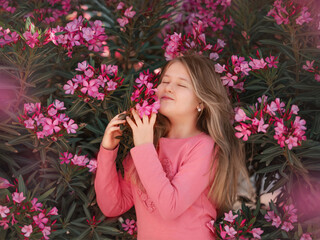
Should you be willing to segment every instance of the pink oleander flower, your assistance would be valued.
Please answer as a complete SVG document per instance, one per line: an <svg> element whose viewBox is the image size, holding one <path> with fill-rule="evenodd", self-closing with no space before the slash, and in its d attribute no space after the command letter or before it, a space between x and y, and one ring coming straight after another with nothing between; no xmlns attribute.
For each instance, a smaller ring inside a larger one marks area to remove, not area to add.
<svg viewBox="0 0 320 240"><path fill-rule="evenodd" d="M13 194L12 192L12 198L14 202L19 203L20 203L26 199L26 197L24 197L23 192L19 193L18 192L14 192Z"/></svg>
<svg viewBox="0 0 320 240"><path fill-rule="evenodd" d="M273 68L277 68L277 64L280 62L275 60L277 60L277 57L271 56L270 54L270 58L268 57L265 59L268 64L269 69L270 68L275 67Z"/></svg>
<svg viewBox="0 0 320 240"><path fill-rule="evenodd" d="M0 226L3 226L4 230L8 229L9 227L8 222L9 224L9 220L0 220Z"/></svg>
<svg viewBox="0 0 320 240"><path fill-rule="evenodd" d="M287 144L289 149L291 150L293 146L294 147L298 146L298 138L296 137L288 136L290 137L286 140L285 141L286 145Z"/></svg>
<svg viewBox="0 0 320 240"><path fill-rule="evenodd" d="M93 159L91 160L90 160L89 164L86 166L89 168L89 172L91 172L95 173L96 172L97 164L97 160Z"/></svg>
<svg viewBox="0 0 320 240"><path fill-rule="evenodd" d="M248 119L249 119L246 115L246 113L240 108L238 108L235 112L235 121L239 122L243 122L247 120Z"/></svg>
<svg viewBox="0 0 320 240"><path fill-rule="evenodd" d="M22 234L23 232L25 237L30 237L30 236L33 231L32 225L24 225L24 226L21 230Z"/></svg>
<svg viewBox="0 0 320 240"><path fill-rule="evenodd" d="M123 229L129 233L131 235L133 235L133 232L135 228L135 224L136 226L135 220L126 219L124 224L123 222L122 225Z"/></svg>
<svg viewBox="0 0 320 240"><path fill-rule="evenodd" d="M73 154L71 153L65 152L62 154L63 153L59 153L63 156L58 158L62 160L60 163L60 164L64 164L64 163L68 164L73 157Z"/></svg>
<svg viewBox="0 0 320 240"><path fill-rule="evenodd" d="M56 115L58 111L58 110L54 108L50 108L48 111L49 116L51 116L51 117Z"/></svg>
<svg viewBox="0 0 320 240"><path fill-rule="evenodd" d="M46 240L50 238L47 236L51 234L51 227L49 226L45 226L42 230L42 233L45 240L46 238Z"/></svg>
<svg viewBox="0 0 320 240"><path fill-rule="evenodd" d="M133 18L133 16L137 13L135 11L131 11L133 7L132 5L131 7L125 10L124 15L129 18Z"/></svg>
<svg viewBox="0 0 320 240"><path fill-rule="evenodd" d="M228 86L232 86L230 87L234 86L234 81L235 83L238 79L238 77L237 76L233 76L231 73L227 73L227 75L222 77L221 78L221 79L223 83L223 85Z"/></svg>
<svg viewBox="0 0 320 240"><path fill-rule="evenodd" d="M296 19L296 23L299 25L303 25L304 23L308 23L313 19L309 17L312 15L307 11L308 9L307 7L303 7L301 13L301 15Z"/></svg>
<svg viewBox="0 0 320 240"><path fill-rule="evenodd" d="M230 237L234 237L237 233L233 227L230 227L227 225L224 226L225 231Z"/></svg>
<svg viewBox="0 0 320 240"><path fill-rule="evenodd" d="M302 65L304 66L302 68L307 71L311 71L310 72L314 71L314 66L313 68L314 60L310 62L308 59L306 62L306 65Z"/></svg>
<svg viewBox="0 0 320 240"><path fill-rule="evenodd" d="M302 235L300 239L301 240L312 240L311 234L309 233L306 233L302 234Z"/></svg>
<svg viewBox="0 0 320 240"><path fill-rule="evenodd" d="M64 102L60 102L60 101L56 99L53 104L55 105L53 106L57 109L55 110L66 110L66 108L64 106Z"/></svg>
<svg viewBox="0 0 320 240"><path fill-rule="evenodd" d="M272 225L278 228L281 224L282 222L279 216L277 216L273 218L272 221Z"/></svg>
<svg viewBox="0 0 320 240"><path fill-rule="evenodd" d="M38 199L37 198L33 198L31 201L32 206L31 209L35 209L33 210L37 211L41 210L42 205L43 207L42 203L37 203Z"/></svg>
<svg viewBox="0 0 320 240"><path fill-rule="evenodd" d="M129 23L129 22L128 18L124 17L120 18L118 18L117 21L121 27L123 27Z"/></svg>
<svg viewBox="0 0 320 240"><path fill-rule="evenodd" d="M2 218L6 218L8 213L10 213L10 209L6 206L4 206L0 205L0 214Z"/></svg>
<svg viewBox="0 0 320 240"><path fill-rule="evenodd" d="M30 118L24 121L24 126L29 129L34 129L34 125L35 121L32 119Z"/></svg>
<svg viewBox="0 0 320 240"><path fill-rule="evenodd" d="M67 133L76 133L76 129L78 129L78 125L74 123L74 120L70 119L68 123L65 122L63 125L66 129L67 131Z"/></svg>
<svg viewBox="0 0 320 240"><path fill-rule="evenodd" d="M315 80L318 82L320 82L320 75L319 74L315 74Z"/></svg>
<svg viewBox="0 0 320 240"><path fill-rule="evenodd" d="M56 132L56 133L60 131L62 129L57 125L59 125L59 121L57 120L53 120L49 118L46 118L44 128L43 126L43 130L47 133L45 134L50 135L54 133L52 132Z"/></svg>
<svg viewBox="0 0 320 240"><path fill-rule="evenodd" d="M78 67L74 70L79 71L83 71L83 72L87 70L88 66L88 65L87 61L82 61L84 62L78 63Z"/></svg>
<svg viewBox="0 0 320 240"><path fill-rule="evenodd" d="M248 129L246 125L242 124L237 126L234 128L238 131L240 131L235 133L235 134L237 138L241 138L244 140L242 141L247 141L249 136L251 135L251 131Z"/></svg>
<svg viewBox="0 0 320 240"><path fill-rule="evenodd" d="M74 155L73 159L70 161L72 161L74 165L82 166L86 166L86 165L89 161L89 160L86 156L82 156Z"/></svg>
<svg viewBox="0 0 320 240"><path fill-rule="evenodd" d="M267 64L264 60L265 59L251 59L253 60L249 62L249 65L253 68L251 69L255 70L263 69Z"/></svg>
<svg viewBox="0 0 320 240"><path fill-rule="evenodd" d="M58 209L55 207L53 207L48 213L48 215L58 215Z"/></svg>
<svg viewBox="0 0 320 240"><path fill-rule="evenodd" d="M30 31L26 31L23 35L24 39L25 38L27 45L28 45L32 48L34 48L35 45L39 43L39 38L38 40L39 35L38 32L35 32L33 35Z"/></svg>
<svg viewBox="0 0 320 240"><path fill-rule="evenodd" d="M221 66L218 62L216 65L215 63L215 70L217 73L221 73L226 71L225 67L227 67L225 65Z"/></svg>
<svg viewBox="0 0 320 240"><path fill-rule="evenodd" d="M288 232L294 228L295 227L291 224L293 223L288 222L284 221L286 222L283 222L283 224L281 228L283 230L287 232Z"/></svg>
<svg viewBox="0 0 320 240"><path fill-rule="evenodd" d="M46 218L45 214L42 213L42 212L40 213L36 216L33 216L33 219L36 225L38 225L39 228L42 229L46 226L43 224L46 224L47 223L49 219L47 218Z"/></svg>
<svg viewBox="0 0 320 240"><path fill-rule="evenodd" d="M206 224L208 228L213 232L211 233L215 233L214 222L216 221L212 220L210 221Z"/></svg>
<svg viewBox="0 0 320 240"><path fill-rule="evenodd" d="M254 238L259 239L261 239L261 235L264 231L260 229L262 228L254 228L251 230L251 234L252 233Z"/></svg>
<svg viewBox="0 0 320 240"><path fill-rule="evenodd" d="M238 215L233 215L232 211L230 209L229 213L224 213L225 217L224 216L224 220L230 222L231 224L234 220L234 219L238 217Z"/></svg>
<svg viewBox="0 0 320 240"><path fill-rule="evenodd" d="M0 177L0 189L4 189L10 187L15 185L10 184L8 180L4 178Z"/></svg>
<svg viewBox="0 0 320 240"><path fill-rule="evenodd" d="M117 7L116 9L119 10L124 8L125 4L122 2L120 2Z"/></svg>
<svg viewBox="0 0 320 240"><path fill-rule="evenodd" d="M68 80L66 85L64 85L63 89L65 90L65 94L74 94L74 91L78 88L78 84L73 82L74 81Z"/></svg>

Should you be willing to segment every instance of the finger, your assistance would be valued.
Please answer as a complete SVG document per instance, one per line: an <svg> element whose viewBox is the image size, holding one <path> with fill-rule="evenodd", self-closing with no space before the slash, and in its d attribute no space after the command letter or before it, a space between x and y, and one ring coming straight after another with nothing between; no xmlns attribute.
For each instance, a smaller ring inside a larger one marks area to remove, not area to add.
<svg viewBox="0 0 320 240"><path fill-rule="evenodd" d="M132 121L133 120L129 118L131 117L127 116L126 119L128 123L132 130L136 127L135 123Z"/></svg>
<svg viewBox="0 0 320 240"><path fill-rule="evenodd" d="M111 133L115 131L119 131L118 130L122 131L120 128L120 126L113 126L109 128L109 132Z"/></svg>
<svg viewBox="0 0 320 240"><path fill-rule="evenodd" d="M153 125L155 124L157 115L156 113L152 113L150 120L150 124Z"/></svg>
<svg viewBox="0 0 320 240"><path fill-rule="evenodd" d="M143 117L143 123L145 124L149 124L149 116L148 116L144 114Z"/></svg>
<svg viewBox="0 0 320 240"><path fill-rule="evenodd" d="M126 122L126 120L122 120L118 119L119 120L115 120L111 122L111 126L115 125L122 124L125 122Z"/></svg>
<svg viewBox="0 0 320 240"><path fill-rule="evenodd" d="M137 112L135 111L137 110L132 109L132 114L136 123L137 126L141 125L142 123L141 119Z"/></svg>

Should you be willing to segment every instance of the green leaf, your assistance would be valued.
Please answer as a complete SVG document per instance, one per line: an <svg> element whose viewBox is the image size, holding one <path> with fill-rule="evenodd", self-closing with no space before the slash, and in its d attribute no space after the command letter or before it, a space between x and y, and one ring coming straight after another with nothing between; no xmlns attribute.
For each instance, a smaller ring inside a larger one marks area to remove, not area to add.
<svg viewBox="0 0 320 240"><path fill-rule="evenodd" d="M47 191L38 198L39 203L40 202L46 199L55 189L55 188L56 187L52 188Z"/></svg>
<svg viewBox="0 0 320 240"><path fill-rule="evenodd" d="M273 172L279 170L282 166L284 164L276 164L274 165L273 165L260 169L256 172L258 174L262 173L266 173Z"/></svg>
<svg viewBox="0 0 320 240"><path fill-rule="evenodd" d="M23 194L25 197L27 193L27 189L25 185L24 181L21 175L19 175L18 180L18 190L19 192L23 192Z"/></svg>
<svg viewBox="0 0 320 240"><path fill-rule="evenodd" d="M73 202L69 209L69 210L65 219L65 222L68 223L69 223L70 220L72 215L73 215L75 209L77 205L77 203L75 202Z"/></svg>

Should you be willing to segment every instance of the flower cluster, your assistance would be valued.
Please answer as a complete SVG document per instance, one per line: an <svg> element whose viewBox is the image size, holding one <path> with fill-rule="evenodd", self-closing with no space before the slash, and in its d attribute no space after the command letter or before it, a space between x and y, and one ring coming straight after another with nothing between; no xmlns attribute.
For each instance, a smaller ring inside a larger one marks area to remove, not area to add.
<svg viewBox="0 0 320 240"><path fill-rule="evenodd" d="M293 204L288 204L290 205L285 205L282 207L283 213L282 215L279 211L274 212L276 211L275 210L267 211L264 217L267 222L271 223L271 226L273 226L282 230L286 232L288 232L294 229L293 223L299 222L296 214L297 210L298 209L295 209ZM309 233L305 233L301 236L300 240L306 240L306 239L310 240L312 239L310 234Z"/></svg>
<svg viewBox="0 0 320 240"><path fill-rule="evenodd" d="M51 41L50 37L51 33L51 30L49 29L43 32L42 30L37 28L33 23L31 23L29 17L27 20L27 30L23 33L23 37L26 43L29 47L33 48L36 46L40 47L44 45L45 45Z"/></svg>
<svg viewBox="0 0 320 240"><path fill-rule="evenodd" d="M251 219L247 219L244 215L242 211L239 210L236 214L230 210L229 213L224 213L224 217L221 222L217 223L213 220L207 223L207 227L211 230L216 238L223 239L253 239L251 238L257 239L261 239L261 235L264 231L259 228L254 228L253 226L257 217L251 215Z"/></svg>
<svg viewBox="0 0 320 240"><path fill-rule="evenodd" d="M59 111L67 109L64 106L64 102L60 102L59 100L55 100L54 103L50 104L47 108L43 107L41 110L41 103L28 103L24 104L24 115L19 116L20 123L24 125L28 129L34 133L35 133L38 139L51 136L51 140L56 141L58 137L63 136L67 132L68 134L72 133L76 133L76 129L78 129L78 125L73 122L75 121L71 119L63 113L59 113Z"/></svg>
<svg viewBox="0 0 320 240"><path fill-rule="evenodd" d="M76 75L72 80L68 80L64 86L65 94L76 94L86 102L88 102L92 99L103 100L120 86L123 84L124 78L118 76L118 66L114 65L108 65L102 64L99 68L95 68L89 65L87 61L82 61L84 62L78 63L78 66L75 70L82 73Z"/></svg>
<svg viewBox="0 0 320 240"><path fill-rule="evenodd" d="M132 11L133 6L128 7L130 8L125 9L125 4L122 2L120 2L117 7L116 10L121 10L122 15L123 15L122 17L117 19L117 21L121 27L125 27L129 22L129 20L133 18L136 13L135 11Z"/></svg>
<svg viewBox="0 0 320 240"><path fill-rule="evenodd" d="M241 138L245 141L247 141L249 136L260 132L265 133L270 129L274 129L274 138L281 147L287 146L290 149L299 145L301 145L302 140L306 140L305 132L306 128L305 126L306 122L297 115L299 110L298 106L294 105L290 106L282 102L277 98L269 104L267 104L267 96L262 96L262 98L258 98L258 102L254 106L250 106L246 111L241 108L236 108L235 111L236 112L235 117L236 124L235 129L237 130L236 137Z"/></svg>
<svg viewBox="0 0 320 240"><path fill-rule="evenodd" d="M16 191L10 195L6 195L6 200L0 202L0 227L3 227L4 230L11 228L15 231L19 231L20 234L24 236L24 239L28 239L37 236L37 239L49 239L49 235L51 234L52 228L56 221L54 216L58 215L58 211L56 207L50 209L46 209L40 201L39 203L37 198L29 199L25 196L23 192Z"/></svg>
<svg viewBox="0 0 320 240"><path fill-rule="evenodd" d="M289 24L291 19L295 19L295 23L298 25L302 25L305 23L309 23L312 19L311 17L310 19L310 14L307 7L303 7L297 4L296 3L295 5L293 0L289 1L285 1L285 3L284 4L282 0L276 0L273 5L273 8L268 12L267 16L271 16L275 19L277 24L279 25L284 24Z"/></svg>
<svg viewBox="0 0 320 240"><path fill-rule="evenodd" d="M216 44L213 47L211 44L207 44L206 40L206 36L203 30L203 24L200 20L198 23L192 23L193 27L192 32L185 35L179 34L175 32L171 35L168 34L164 40L164 44L162 47L165 51L165 56L166 60L170 60L180 55L183 55L184 52L191 51L197 52L199 54L203 54L204 52L208 53L210 59L216 60L219 58L219 54L222 51L225 44L223 40L218 39Z"/></svg>
<svg viewBox="0 0 320 240"><path fill-rule="evenodd" d="M318 66L313 67L314 63L314 60L310 62L311 61L307 60L305 66L304 64L302 68L307 71L311 73L314 73L314 79L318 82L320 82L320 70Z"/></svg>
<svg viewBox="0 0 320 240"><path fill-rule="evenodd" d="M150 116L153 112L157 113L157 112L160 107L160 103L156 95L155 94L157 89L153 87L155 87L159 80L159 74L157 74L149 73L149 70L148 70L144 72L141 72L139 76L135 81L138 84L134 86L135 90L132 94L131 97L131 101L136 103L135 107L139 114L141 118L145 115Z"/></svg>
<svg viewBox="0 0 320 240"><path fill-rule="evenodd" d="M0 10L3 10L10 13L14 13L16 10L16 8L12 6L9 6L9 3L12 1L4 0L0 0Z"/></svg>
<svg viewBox="0 0 320 240"><path fill-rule="evenodd" d="M60 153L61 155L62 156L58 158L61 160L60 164L69 164L83 167L87 167L89 170L89 172L95 173L97 166L97 161L98 160L94 159L89 160L86 155L76 155L78 154L72 155L74 154L67 152L63 152L65 153Z"/></svg>
<svg viewBox="0 0 320 240"><path fill-rule="evenodd" d="M221 78L223 85L227 86L228 92L230 88L240 90L241 92L245 90L243 86L247 76L249 75L249 72L256 72L260 70L265 70L269 68L277 68L277 57L272 56L264 58L260 57L260 54L257 52L258 59L250 58L251 61L246 61L244 57L232 55L230 60L225 64L221 65L220 63L215 64L215 71L221 74Z"/></svg>
<svg viewBox="0 0 320 240"><path fill-rule="evenodd" d="M108 38L106 34L105 35L105 30L102 26L102 22L99 20L93 21L95 22L90 21L86 21L81 15L79 17L70 22L64 27L58 26L51 30L51 41L56 45L61 44L64 48L68 50L68 56L72 57L73 48L76 46L84 45L91 51L98 52L103 50L103 45Z"/></svg>
<svg viewBox="0 0 320 240"><path fill-rule="evenodd" d="M1 26L0 28L0 46L1 48L5 46L3 45L9 45L13 43L16 43L20 38L19 34L16 32L11 32L9 28L5 29L4 30Z"/></svg>
<svg viewBox="0 0 320 240"><path fill-rule="evenodd" d="M226 12L227 8L231 5L231 0L209 1L189 0L185 0L182 4L182 11L177 12L177 16L175 20L176 25L180 26L184 26L185 33L190 33L192 30L192 23L200 21L199 20L203 22L203 26L206 30L207 34L211 34L218 31L223 30L224 26L228 25L235 26L235 24L232 18L226 16Z"/></svg>
<svg viewBox="0 0 320 240"><path fill-rule="evenodd" d="M49 5L50 6L37 9L35 9L24 17L29 17L29 16L37 19L37 20L47 24L49 24L58 20L63 16L65 16L70 13L71 7L71 0L48 0L46 1Z"/></svg>
<svg viewBox="0 0 320 240"><path fill-rule="evenodd" d="M137 230L136 221L132 219L133 220L127 219L124 221L125 222L121 224L125 232L126 231L128 234L133 235L137 232Z"/></svg>

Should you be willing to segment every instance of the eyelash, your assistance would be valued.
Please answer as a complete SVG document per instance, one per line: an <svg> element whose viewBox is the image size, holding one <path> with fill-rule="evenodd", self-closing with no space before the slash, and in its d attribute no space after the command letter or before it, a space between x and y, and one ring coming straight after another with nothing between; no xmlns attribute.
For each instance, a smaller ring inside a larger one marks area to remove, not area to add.
<svg viewBox="0 0 320 240"><path fill-rule="evenodd" d="M178 86L186 88L187 87L179 84L178 85ZM165 83L169 83L167 82L161 82L165 84Z"/></svg>

